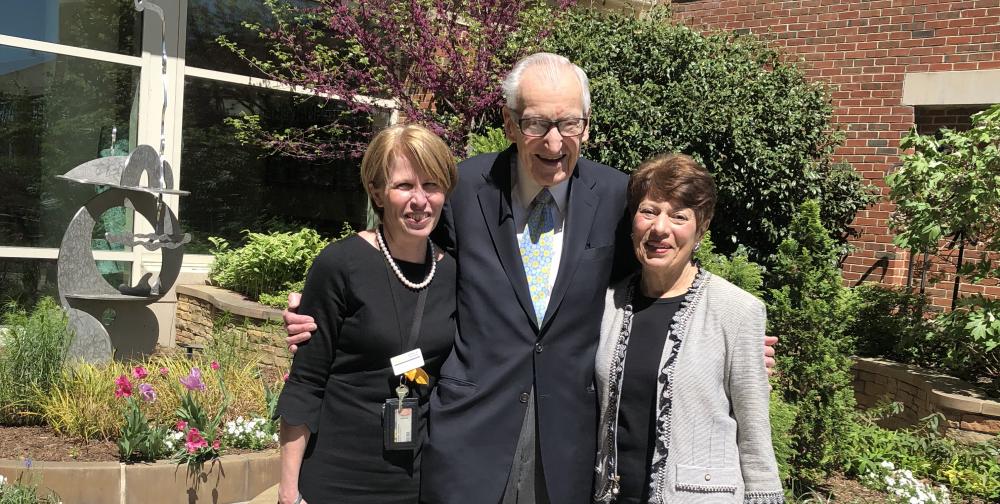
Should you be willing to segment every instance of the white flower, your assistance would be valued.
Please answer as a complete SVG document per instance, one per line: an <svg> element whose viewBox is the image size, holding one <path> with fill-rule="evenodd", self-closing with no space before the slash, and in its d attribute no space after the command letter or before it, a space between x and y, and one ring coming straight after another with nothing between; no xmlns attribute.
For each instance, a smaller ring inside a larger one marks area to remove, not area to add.
<svg viewBox="0 0 1000 504"><path fill-rule="evenodd" d="M892 462L888 461L884 461L880 463L880 466L891 471L895 469L894 465Z"/></svg>

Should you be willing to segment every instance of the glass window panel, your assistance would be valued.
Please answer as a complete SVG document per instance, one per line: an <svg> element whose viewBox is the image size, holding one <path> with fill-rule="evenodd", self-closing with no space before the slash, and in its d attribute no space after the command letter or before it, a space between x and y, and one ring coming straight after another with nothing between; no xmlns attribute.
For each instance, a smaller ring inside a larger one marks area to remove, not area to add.
<svg viewBox="0 0 1000 504"><path fill-rule="evenodd" d="M15 301L20 307L32 307L41 296L58 297L57 284L57 269L55 260L22 259L0 258L0 304L5 304L10 301Z"/></svg>
<svg viewBox="0 0 1000 504"><path fill-rule="evenodd" d="M254 69L228 49L219 45L216 40L221 35L234 42L250 56L264 59L268 55L264 42L252 31L242 26L242 22L256 23L264 27L274 27L274 20L269 9L259 0L189 0L187 11L188 22L186 34L185 52L186 65L213 70L259 77L265 77L262 73Z"/></svg>
<svg viewBox="0 0 1000 504"><path fill-rule="evenodd" d="M139 56L141 51L142 14L134 9L134 3L130 0L4 0L0 20L0 34L128 55Z"/></svg>
<svg viewBox="0 0 1000 504"><path fill-rule="evenodd" d="M41 296L48 296L58 298L57 262L53 260L10 258L0 258L0 307L10 301L15 301L20 307L32 307ZM96 261L97 267L106 281L114 287L128 282L131 274L132 263L127 261Z"/></svg>
<svg viewBox="0 0 1000 504"><path fill-rule="evenodd" d="M207 237L220 236L235 244L240 242L245 229L258 232L296 230L304 226L311 227L328 236L337 234L345 221L356 229L364 227L367 199L359 181L360 159L347 159L320 163L267 155L258 148L241 145L234 137L235 130L223 121L228 117L239 117L242 113L258 114L265 129L306 126L325 122L324 115L330 110L318 107L315 99L303 101L302 95L188 77L185 86L180 188L192 194L180 199L180 221L182 229L192 233L192 241L184 250L189 253L206 253L210 247Z"/></svg>
<svg viewBox="0 0 1000 504"><path fill-rule="evenodd" d="M55 177L87 161L101 156L125 154L134 146L139 69L127 66L0 46L0 83L0 187L5 192L0 201L0 245L58 248L67 225L81 206L102 188L69 182ZM130 210L127 214L101 223L112 230L131 225ZM37 61L33 65L12 69L4 63L33 57ZM117 131L116 145L111 148L112 129Z"/></svg>

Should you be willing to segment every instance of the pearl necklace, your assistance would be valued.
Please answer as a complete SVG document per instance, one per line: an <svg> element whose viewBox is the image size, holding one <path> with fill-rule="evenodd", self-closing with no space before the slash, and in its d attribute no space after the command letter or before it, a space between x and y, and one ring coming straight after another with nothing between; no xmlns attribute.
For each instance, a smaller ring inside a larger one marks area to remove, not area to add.
<svg viewBox="0 0 1000 504"><path fill-rule="evenodd" d="M384 239L381 226L376 229L376 239L380 250L396 276L402 284L412 290L420 290L426 287L431 283L436 271L436 251L434 245L428 237L428 244L430 251L431 268L426 278L420 283L414 283L407 279L391 255Z"/></svg>

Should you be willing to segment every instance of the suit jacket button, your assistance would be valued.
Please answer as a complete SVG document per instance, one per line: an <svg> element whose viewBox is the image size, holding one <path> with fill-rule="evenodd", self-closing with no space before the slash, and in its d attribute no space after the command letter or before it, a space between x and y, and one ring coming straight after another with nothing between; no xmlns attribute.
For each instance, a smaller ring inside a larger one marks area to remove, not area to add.
<svg viewBox="0 0 1000 504"><path fill-rule="evenodd" d="M520 402L523 403L527 403L530 398L530 394L526 392L522 392L519 397Z"/></svg>
<svg viewBox="0 0 1000 504"><path fill-rule="evenodd" d="M538 353L542 353L543 351L543 345L540 343L536 343L535 348L535 352Z"/></svg>

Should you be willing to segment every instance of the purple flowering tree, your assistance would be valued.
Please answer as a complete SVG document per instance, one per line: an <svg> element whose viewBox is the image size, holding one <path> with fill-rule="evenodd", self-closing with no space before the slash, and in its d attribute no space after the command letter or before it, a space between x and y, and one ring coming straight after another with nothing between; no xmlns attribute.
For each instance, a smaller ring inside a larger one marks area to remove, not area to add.
<svg viewBox="0 0 1000 504"><path fill-rule="evenodd" d="M272 153L313 160L359 156L371 133L372 119L390 103L406 120L423 124L444 138L458 155L463 155L467 134L496 112L501 101L500 80L518 58L536 49L559 13L572 5L573 0L560 0L555 8L539 0L368 0L361 2L322 0L309 3L315 7L298 7L285 0L267 0L278 27L270 29L247 23L246 27L256 32L268 43L272 57L267 60L250 56L235 44L220 36L219 43L230 48L266 77L311 92L325 100L324 117L328 122L305 128L268 131L257 116L231 120L241 141L257 143Z"/></svg>

